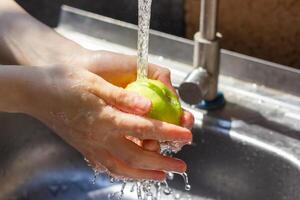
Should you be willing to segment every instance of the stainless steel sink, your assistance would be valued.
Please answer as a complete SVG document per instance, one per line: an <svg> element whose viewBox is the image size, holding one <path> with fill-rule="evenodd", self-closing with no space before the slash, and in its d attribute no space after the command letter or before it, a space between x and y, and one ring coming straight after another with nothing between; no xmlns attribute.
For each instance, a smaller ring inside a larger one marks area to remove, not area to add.
<svg viewBox="0 0 300 200"><path fill-rule="evenodd" d="M299 71L292 72L285 67L226 51L222 51L220 87L224 93L228 103L223 109L209 112L205 112L186 105L183 106L195 114L196 122L193 130L194 138L194 144L186 147L177 155L188 163L188 172L192 189L188 193L184 191L184 184L181 177L175 176L174 180L169 182L172 188L183 195L182 199L205 200L300 200L300 104L299 80ZM40 122L26 115L0 113L0 200L105 200L110 192L118 191L121 186L117 183L112 184L104 174L97 179L96 184L92 184L93 172L87 166L81 155L59 138ZM101 48L132 53L133 39L129 39L132 35L132 25L125 26L121 23L70 8L65 7L62 15L61 24L57 30L66 36L89 48L97 49ZM158 53L166 58L151 56L152 61L165 65L171 66L173 83L177 85L191 69L185 59L193 45L187 41L152 31L152 44L168 44L162 46ZM82 33L86 30L98 33L97 29L106 31L107 37L102 33L105 41L95 38L94 34ZM126 193L124 199L137 199L134 194ZM177 48L183 54L169 53ZM176 199L172 195L162 199ZM256 71L260 67L262 75ZM240 80L233 78L237 76ZM121 46L116 44L120 42Z"/></svg>
<svg viewBox="0 0 300 200"><path fill-rule="evenodd" d="M192 189L189 193L193 199L248 200L258 199L265 200L280 200L285 199L296 200L300 198L300 141L284 137L258 128L254 129L243 123L232 127L232 122L215 118L208 115L203 115L203 124L198 121L193 131L194 137L194 144L183 149L177 156L186 161L189 167L188 172ZM0 200L65 200L69 199L76 200L106 199L109 193L121 188L110 183L109 179L104 175L98 178L96 184L92 184L93 173L86 165L81 156L42 124L36 120L24 115L1 113L0 118L0 153ZM181 177L175 177L174 181L170 181L170 185L178 191L184 191L184 185ZM136 199L134 194L126 193L125 199ZM233 128L237 130L241 128L240 132L232 132ZM255 130L261 133L250 132Z"/></svg>

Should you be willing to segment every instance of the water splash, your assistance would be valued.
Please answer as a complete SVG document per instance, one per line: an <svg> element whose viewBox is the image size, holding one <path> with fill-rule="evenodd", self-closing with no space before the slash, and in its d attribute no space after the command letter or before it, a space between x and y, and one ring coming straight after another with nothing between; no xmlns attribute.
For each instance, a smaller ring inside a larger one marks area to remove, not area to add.
<svg viewBox="0 0 300 200"><path fill-rule="evenodd" d="M158 181L155 185L155 190L156 196L155 194L156 199L154 200L159 200L161 197L161 183L159 182Z"/></svg>
<svg viewBox="0 0 300 200"><path fill-rule="evenodd" d="M183 174L179 174L183 177L185 185L185 189L186 191L190 191L191 189L191 184L190 186L189 181L187 173L181 173Z"/></svg>
<svg viewBox="0 0 300 200"><path fill-rule="evenodd" d="M92 184L96 184L97 176L99 176L100 172L99 172L95 169L93 169L94 173L94 175L92 179Z"/></svg>
<svg viewBox="0 0 300 200"><path fill-rule="evenodd" d="M124 191L126 187L127 183L125 180L122 184L120 191L121 192L110 193L108 196L108 198L109 200L113 200L117 199L115 200L120 200L122 199L124 195Z"/></svg>
<svg viewBox="0 0 300 200"><path fill-rule="evenodd" d="M94 172L94 176L91 183L96 184L96 180L100 173L106 173L109 177L110 183L121 182L122 186L119 192L112 193L108 195L109 200L120 200L123 198L126 185L129 183L133 184L129 192L134 192L136 188L136 192L138 200L161 200L161 194L167 195L171 195L173 192L169 186L167 181L168 180L174 180L174 173L170 172L167 173L167 178L168 179L164 181L144 180L134 180L122 177L117 177L110 174L108 170L103 170L103 167L99 167L99 169L93 167L88 159L84 158L88 165L92 168ZM166 144L162 144L161 151L161 155L172 157L173 151L174 150L171 146ZM181 175L184 181L185 187L184 187L186 191L190 191L191 187L189 181L187 173L177 173ZM179 198L175 198L176 194L173 194L174 200Z"/></svg>
<svg viewBox="0 0 300 200"><path fill-rule="evenodd" d="M137 194L138 200L142 200L142 189L141 191L142 187L141 189L141 183L139 182L135 183L137 184Z"/></svg>
<svg viewBox="0 0 300 200"><path fill-rule="evenodd" d="M125 182L123 182L122 187L120 193L119 199L123 199L122 198L124 195L124 191L127 183Z"/></svg>
<svg viewBox="0 0 300 200"><path fill-rule="evenodd" d="M172 190L169 186L167 181L164 181L163 183L165 186L164 190L163 188L163 192L165 195L169 195L172 194Z"/></svg>
<svg viewBox="0 0 300 200"><path fill-rule="evenodd" d="M130 190L130 192L134 192L135 186L137 185L133 184Z"/></svg>
<svg viewBox="0 0 300 200"><path fill-rule="evenodd" d="M128 184L132 184L130 190L128 191L132 192L136 192L137 198L139 200L160 200L162 196L162 194L168 196L172 195L172 198L177 199L182 199L181 197L179 198L175 198L176 196L178 197L178 193L174 194L172 189L170 188L167 180L163 181L145 180L135 180L123 178L113 177L110 175L108 175L111 183L122 183L120 190L109 194L108 197L109 200L122 200L123 197L125 192L125 189ZM178 175L180 175L183 177L185 185L185 190L188 191L192 188L188 182L188 177L186 173L182 173ZM96 170L94 170L95 174L93 180L92 179L93 184L95 184L97 176L101 173ZM169 172L167 177L168 180L172 180L174 176L174 174L170 172Z"/></svg>

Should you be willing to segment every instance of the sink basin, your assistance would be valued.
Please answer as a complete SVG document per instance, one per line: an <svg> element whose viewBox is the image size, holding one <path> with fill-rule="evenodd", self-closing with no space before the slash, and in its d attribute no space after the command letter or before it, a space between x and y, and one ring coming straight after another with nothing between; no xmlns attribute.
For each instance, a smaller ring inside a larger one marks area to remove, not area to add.
<svg viewBox="0 0 300 200"><path fill-rule="evenodd" d="M257 132L264 133L263 137L259 138L259 134L252 132L246 123L236 122L215 118L214 114L202 114L198 111L196 118L202 117L202 122L198 120L193 130L194 138L194 144L183 149L177 156L185 160L189 167L188 172L192 188L189 194L189 199L210 200L251 200L255 199L266 200L280 200L284 199L295 200L300 199L300 166L299 162L300 142L294 139L282 137L273 133L269 133L256 127ZM93 172L89 169L81 156L76 151L66 144L46 127L38 121L25 115L0 113L0 178L1 182L0 189L0 200L7 200L79 200L106 199L109 193L119 190L121 186L117 184L112 184L105 175L98 177L96 184L92 184ZM184 192L184 184L180 176L175 176L174 180L170 182L171 187L180 192ZM134 194L126 193L125 199L136 199ZM175 199L169 196L162 199Z"/></svg>
<svg viewBox="0 0 300 200"><path fill-rule="evenodd" d="M168 183L174 190L173 194L180 196L182 200L300 200L300 97L299 83L300 71L290 70L278 65L223 50L221 57L221 73L219 87L224 93L227 102L223 109L215 111L205 112L186 105L183 106L193 113L196 119L196 123L193 129L194 143L190 146L185 147L177 156L187 162L190 182L192 189L187 193L184 189L184 184L181 176L175 176L174 180ZM64 142L40 122L26 115L0 113L0 200L106 200L109 193L120 190L120 183L110 183L109 178L104 175L99 176L95 184L92 184L93 172L86 164L81 155L75 150ZM56 30L66 37L75 41L88 48L96 50L102 49L128 53L135 53L136 39L136 27L103 17L75 9L65 7L61 19L61 24ZM193 43L183 39L152 31L150 36L151 40L150 50L160 56L150 55L151 62L166 66L172 66L172 82L177 85L181 82L191 68L187 61L191 60ZM134 193L126 192L124 198L126 200L137 199ZM173 196L164 196L162 200L177 199ZM99 35L104 38L98 40ZM129 185L126 190L130 190Z"/></svg>

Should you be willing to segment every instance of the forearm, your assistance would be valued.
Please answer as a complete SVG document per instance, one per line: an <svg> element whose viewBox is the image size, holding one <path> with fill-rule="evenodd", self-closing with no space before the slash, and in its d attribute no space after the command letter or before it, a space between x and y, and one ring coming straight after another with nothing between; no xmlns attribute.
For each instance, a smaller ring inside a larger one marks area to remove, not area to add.
<svg viewBox="0 0 300 200"><path fill-rule="evenodd" d="M0 7L0 63L5 64L15 64L35 66L56 64L59 63L63 63L66 58L65 54L70 54L76 51L80 51L82 48L75 43L63 37L50 28L36 20L24 11L18 4L11 0L0 0Z"/></svg>
<svg viewBox="0 0 300 200"><path fill-rule="evenodd" d="M10 112L29 113L30 109L30 105L32 105L31 99L33 96L33 92L35 87L39 87L37 83L41 76L41 72L35 68L31 67L18 66L12 65L6 66L8 65L0 65L0 112Z"/></svg>

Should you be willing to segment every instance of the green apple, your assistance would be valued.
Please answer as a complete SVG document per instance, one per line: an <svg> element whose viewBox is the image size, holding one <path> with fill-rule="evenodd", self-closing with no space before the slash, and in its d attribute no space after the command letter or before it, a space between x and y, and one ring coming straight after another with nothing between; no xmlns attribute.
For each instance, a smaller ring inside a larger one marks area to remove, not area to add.
<svg viewBox="0 0 300 200"><path fill-rule="evenodd" d="M134 92L151 100L152 106L150 111L147 116L151 118L170 123L177 125L179 125L183 111L182 110L181 105L177 96L160 81L156 80L146 79L142 79L129 84L126 88L126 90Z"/></svg>

